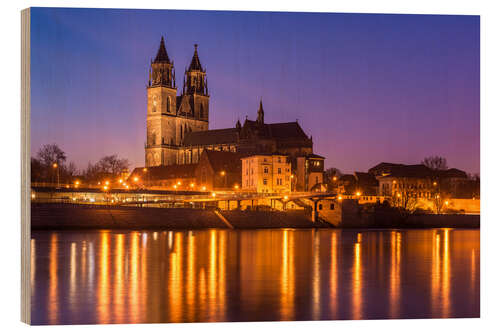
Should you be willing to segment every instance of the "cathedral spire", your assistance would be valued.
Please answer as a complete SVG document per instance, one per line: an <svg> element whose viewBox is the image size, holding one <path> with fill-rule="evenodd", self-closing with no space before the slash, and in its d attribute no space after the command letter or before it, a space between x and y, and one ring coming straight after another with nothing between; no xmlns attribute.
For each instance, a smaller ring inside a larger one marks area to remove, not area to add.
<svg viewBox="0 0 500 333"><path fill-rule="evenodd" d="M193 56L189 67L188 71L203 71L202 68L201 63L199 59L197 48L198 48L198 44L194 44L194 48L195 48Z"/></svg>
<svg viewBox="0 0 500 333"><path fill-rule="evenodd" d="M189 66L185 71L184 83L183 92L186 94L192 94L208 96L208 91L206 77L206 72L203 68L200 61L198 54L198 44L194 44L194 53Z"/></svg>
<svg viewBox="0 0 500 333"><path fill-rule="evenodd" d="M165 43L163 35L161 38L160 45L155 58L154 63L171 63L166 50Z"/></svg>
<svg viewBox="0 0 500 333"><path fill-rule="evenodd" d="M169 58L166 50L164 36L161 37L160 45L155 58L151 63L148 86L162 86L166 87L175 88L175 74L173 68L173 62Z"/></svg>
<svg viewBox="0 0 500 333"><path fill-rule="evenodd" d="M257 123L262 124L264 124L264 113L262 101L262 97L260 100L259 110L258 108L258 110Z"/></svg>

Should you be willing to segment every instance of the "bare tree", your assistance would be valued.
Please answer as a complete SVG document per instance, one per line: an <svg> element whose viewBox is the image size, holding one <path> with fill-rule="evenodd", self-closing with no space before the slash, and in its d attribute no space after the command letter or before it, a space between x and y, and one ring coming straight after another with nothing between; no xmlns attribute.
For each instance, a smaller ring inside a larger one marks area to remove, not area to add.
<svg viewBox="0 0 500 333"><path fill-rule="evenodd" d="M342 176L342 172L337 168L333 168L333 167L325 170L324 173L325 179L330 180L335 176L338 178L339 178Z"/></svg>
<svg viewBox="0 0 500 333"><path fill-rule="evenodd" d="M54 144L46 144L41 147L37 154L38 160L45 166L50 166L54 163L60 164L66 160L66 155L62 148L61 150L57 144L53 143Z"/></svg>
<svg viewBox="0 0 500 333"><path fill-rule="evenodd" d="M87 180L98 180L99 178L113 176L118 176L122 170L127 169L130 164L128 160L124 158L120 158L116 155L110 155L104 157L100 159L97 163L93 164L89 162L87 167L83 174Z"/></svg>
<svg viewBox="0 0 500 333"><path fill-rule="evenodd" d="M446 158L438 156L429 156L424 159L421 163L426 166L433 170L446 170L448 169L447 162Z"/></svg>
<svg viewBox="0 0 500 333"><path fill-rule="evenodd" d="M123 169L128 169L128 168L130 164L128 160L124 158L120 159L117 155L111 155L103 157L98 163L97 163L101 172L109 173L114 175L118 175Z"/></svg>
<svg viewBox="0 0 500 333"><path fill-rule="evenodd" d="M445 201L442 195L438 192L437 192L435 193L434 193L431 200L432 200L436 214L441 214L443 210L444 203Z"/></svg>
<svg viewBox="0 0 500 333"><path fill-rule="evenodd" d="M418 188L417 184L413 181L409 179L402 179L398 181L399 189L394 192L392 198L393 206L397 207L403 216L408 216L412 214L417 210L418 206Z"/></svg>

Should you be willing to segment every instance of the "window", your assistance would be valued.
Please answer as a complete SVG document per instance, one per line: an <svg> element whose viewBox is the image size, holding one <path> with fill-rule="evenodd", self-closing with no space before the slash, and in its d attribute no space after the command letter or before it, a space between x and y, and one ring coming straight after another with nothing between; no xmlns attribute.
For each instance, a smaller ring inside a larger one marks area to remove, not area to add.
<svg viewBox="0 0 500 333"><path fill-rule="evenodd" d="M268 173L268 169L266 166L264 169L264 173L267 174Z"/></svg>
<svg viewBox="0 0 500 333"><path fill-rule="evenodd" d="M330 210L334 210L334 205L332 202L330 205Z"/></svg>
<svg viewBox="0 0 500 333"><path fill-rule="evenodd" d="M281 163L281 159L282 158L278 157L277 162L280 163Z"/></svg>
<svg viewBox="0 0 500 333"><path fill-rule="evenodd" d="M281 174L281 168L278 168L278 174Z"/></svg>
<svg viewBox="0 0 500 333"><path fill-rule="evenodd" d="M263 185L267 185L267 178L264 178L263 181Z"/></svg>
<svg viewBox="0 0 500 333"><path fill-rule="evenodd" d="M315 179L315 184L318 184L319 182L318 176L316 176Z"/></svg>
<svg viewBox="0 0 500 333"><path fill-rule="evenodd" d="M321 204L319 204L318 207L319 210L322 210L323 209L323 205Z"/></svg>

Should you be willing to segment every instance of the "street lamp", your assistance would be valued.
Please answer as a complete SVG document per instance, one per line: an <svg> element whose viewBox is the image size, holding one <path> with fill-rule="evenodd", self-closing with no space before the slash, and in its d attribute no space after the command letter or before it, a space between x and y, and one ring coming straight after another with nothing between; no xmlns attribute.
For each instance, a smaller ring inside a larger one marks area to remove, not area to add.
<svg viewBox="0 0 500 333"><path fill-rule="evenodd" d="M56 170L57 174L57 187L58 189L60 184L59 177L59 170L58 165L55 161L52 165L52 167Z"/></svg>
<svg viewBox="0 0 500 333"><path fill-rule="evenodd" d="M148 173L148 170L145 166L143 169L143 172L146 176L145 177L147 176L147 179L145 178L147 180L149 181L149 174L146 175L147 171ZM146 181L145 183L147 183Z"/></svg>
<svg viewBox="0 0 500 333"><path fill-rule="evenodd" d="M224 188L228 187L227 186L227 180L226 173L225 171L221 171L220 173L222 177L223 175L224 179Z"/></svg>

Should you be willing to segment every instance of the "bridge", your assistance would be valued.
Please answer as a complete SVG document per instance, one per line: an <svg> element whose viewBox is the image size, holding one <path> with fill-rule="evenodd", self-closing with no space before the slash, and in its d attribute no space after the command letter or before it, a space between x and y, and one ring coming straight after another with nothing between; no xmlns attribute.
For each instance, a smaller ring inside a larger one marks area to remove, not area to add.
<svg viewBox="0 0 500 333"><path fill-rule="evenodd" d="M146 189L132 189L112 188L105 190L102 188L81 188L41 186L32 186L32 201L39 202L49 202L91 204L138 206L159 206L166 205L174 208L178 204L197 206L201 208L208 206L219 206L219 203L224 202L229 209L231 202L235 202L238 209L244 201L249 202L252 207L260 200L269 200L271 208L275 208L275 203L279 202L283 209L286 209L288 203L293 202L298 203L302 200L307 199L314 202L313 210L317 209L317 202L322 199L336 199L338 194L327 192L295 192L283 194L248 192L240 190L236 191L188 191L182 190L176 191L168 190Z"/></svg>

